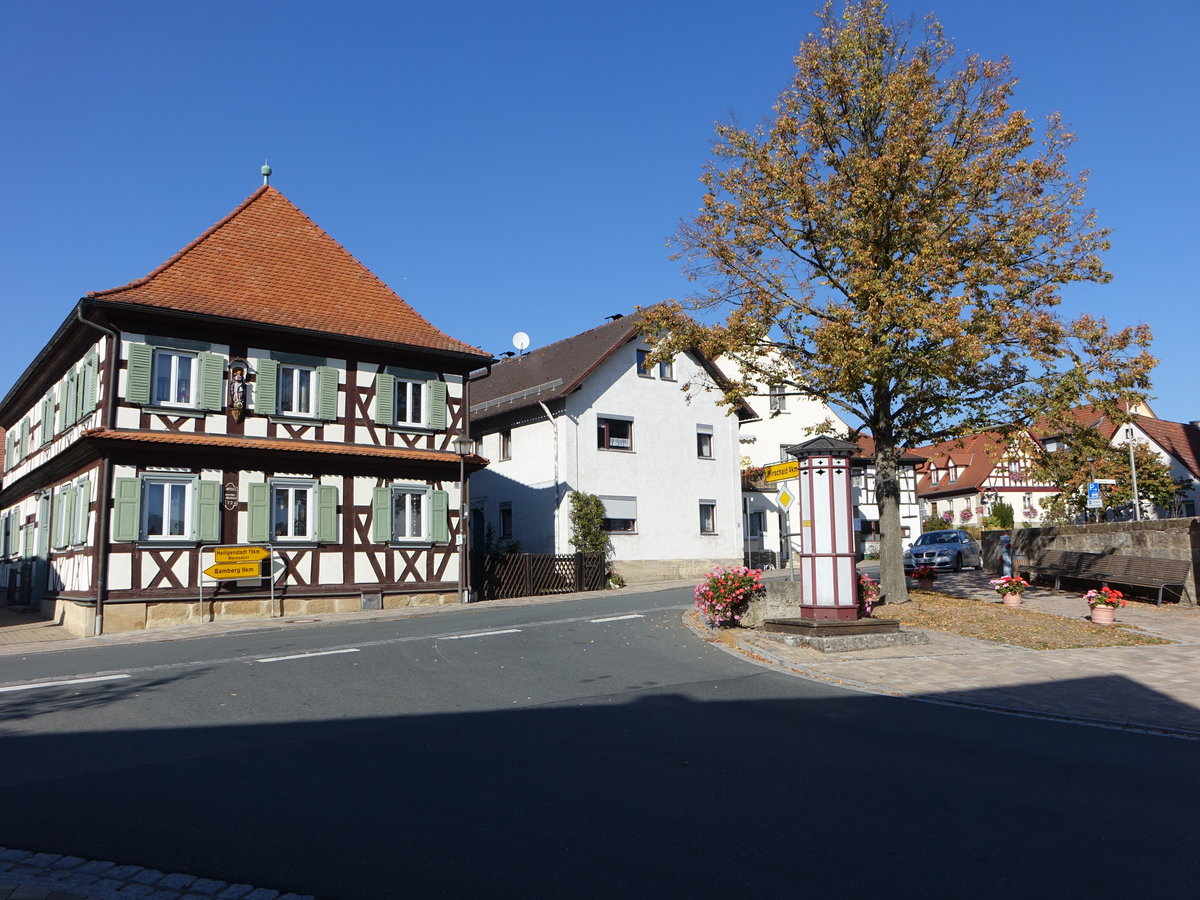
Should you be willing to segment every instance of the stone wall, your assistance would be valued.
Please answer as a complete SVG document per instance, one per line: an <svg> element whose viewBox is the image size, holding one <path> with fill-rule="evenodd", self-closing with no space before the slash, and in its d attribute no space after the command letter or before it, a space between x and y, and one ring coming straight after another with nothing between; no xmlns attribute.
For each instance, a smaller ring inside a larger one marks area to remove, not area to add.
<svg viewBox="0 0 1200 900"><path fill-rule="evenodd" d="M740 558L728 559L674 559L652 560L611 560L609 566L624 579L627 585L649 584L670 581L694 581L698 583L717 566L728 567L741 566L744 561Z"/></svg>
<svg viewBox="0 0 1200 900"><path fill-rule="evenodd" d="M1196 606L1196 571L1200 561L1200 518L1181 518L1135 522L1119 522L1040 528L1019 528L1012 531L1012 548L1015 557L1036 558L1041 551L1050 549L1063 551L1100 552L1159 559L1188 560L1192 567L1180 603ZM999 573L999 538L1005 532L989 531L984 533L985 567L993 573Z"/></svg>

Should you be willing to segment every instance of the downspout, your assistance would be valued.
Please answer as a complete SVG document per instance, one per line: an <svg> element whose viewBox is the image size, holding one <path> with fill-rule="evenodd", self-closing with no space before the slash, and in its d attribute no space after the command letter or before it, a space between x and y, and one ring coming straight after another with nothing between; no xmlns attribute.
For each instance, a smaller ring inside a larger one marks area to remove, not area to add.
<svg viewBox="0 0 1200 900"><path fill-rule="evenodd" d="M110 455L105 454L97 489L96 563L95 582L96 586L94 635L103 635L103 611L107 588L110 524L108 505L111 490L113 463ZM99 331L112 339L111 351L107 357L107 383L105 389L105 401L101 425L109 429L114 425L120 350L120 341L118 333L82 317L82 302L76 306L76 318L82 324Z"/></svg>
<svg viewBox="0 0 1200 900"><path fill-rule="evenodd" d="M559 519L560 515L560 506L559 449L558 431L554 418L544 401L538 401L544 413L554 432L554 480L555 498L553 522L554 526L554 545L553 554L558 555L560 543L559 539L560 529Z"/></svg>

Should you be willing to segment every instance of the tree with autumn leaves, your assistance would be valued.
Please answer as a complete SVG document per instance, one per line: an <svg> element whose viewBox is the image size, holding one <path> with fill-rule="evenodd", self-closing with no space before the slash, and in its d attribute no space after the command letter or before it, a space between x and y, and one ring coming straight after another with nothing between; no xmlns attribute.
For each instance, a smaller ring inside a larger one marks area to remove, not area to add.
<svg viewBox="0 0 1200 900"><path fill-rule="evenodd" d="M743 374L724 388L726 403L754 395L753 383L822 400L841 412L874 438L881 531L881 583L887 602L907 600L901 557L898 450L980 430L1017 430L1034 421L1055 420L1080 403L1115 404L1145 391L1152 365L1145 326L1113 332L1091 315L1069 322L1055 311L1064 285L1110 280L1100 260L1109 234L1084 205L1086 176L1069 174L1065 154L1075 138L1051 115L1039 139L1030 117L1010 105L1015 84L1008 62L959 57L932 16L921 25L890 21L882 0L850 0L839 10L830 0L818 14L821 28L804 40L795 58L795 73L768 121L753 130L720 123L712 159L704 169L702 209L676 235L677 254L702 290L684 302L672 301L647 311L644 328L659 360L693 348L737 361Z"/></svg>

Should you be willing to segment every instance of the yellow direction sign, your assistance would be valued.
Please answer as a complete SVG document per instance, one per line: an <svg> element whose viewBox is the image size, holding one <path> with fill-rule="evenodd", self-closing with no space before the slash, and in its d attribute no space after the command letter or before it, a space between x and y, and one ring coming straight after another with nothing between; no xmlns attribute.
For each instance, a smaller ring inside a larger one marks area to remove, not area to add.
<svg viewBox="0 0 1200 900"><path fill-rule="evenodd" d="M270 552L267 548L259 546L244 546L240 547L218 547L213 550L215 563L249 562L263 560L269 557Z"/></svg>
<svg viewBox="0 0 1200 900"><path fill-rule="evenodd" d="M214 579L223 580L260 577L261 573L261 564L257 561L247 563L220 563L212 565L204 570L205 575Z"/></svg>
<svg viewBox="0 0 1200 900"><path fill-rule="evenodd" d="M768 465L764 466L764 472L763 479L765 483L773 483L787 480L798 477L799 473L799 463L796 459L791 461Z"/></svg>

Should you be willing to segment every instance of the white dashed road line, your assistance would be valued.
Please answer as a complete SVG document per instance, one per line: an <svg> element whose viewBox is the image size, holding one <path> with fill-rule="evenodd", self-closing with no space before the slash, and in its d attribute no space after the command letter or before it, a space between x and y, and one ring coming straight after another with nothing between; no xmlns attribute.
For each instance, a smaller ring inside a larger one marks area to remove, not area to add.
<svg viewBox="0 0 1200 900"><path fill-rule="evenodd" d="M507 629L493 631L472 633L457 635L453 635L442 637L441 640L454 640L507 634L520 633L522 629Z"/></svg>
<svg viewBox="0 0 1200 900"><path fill-rule="evenodd" d="M116 674L112 675L79 678L0 687L0 693L14 692L42 688L63 686L123 679L129 678L130 674Z"/></svg>
<svg viewBox="0 0 1200 900"><path fill-rule="evenodd" d="M320 651L277 657L265 658L259 658L254 661L262 663L293 660L332 655L360 652L359 648L348 648L325 651Z"/></svg>
<svg viewBox="0 0 1200 900"><path fill-rule="evenodd" d="M594 624L634 619L644 618L644 615L640 614L631 614L625 615L604 618L588 620Z"/></svg>

